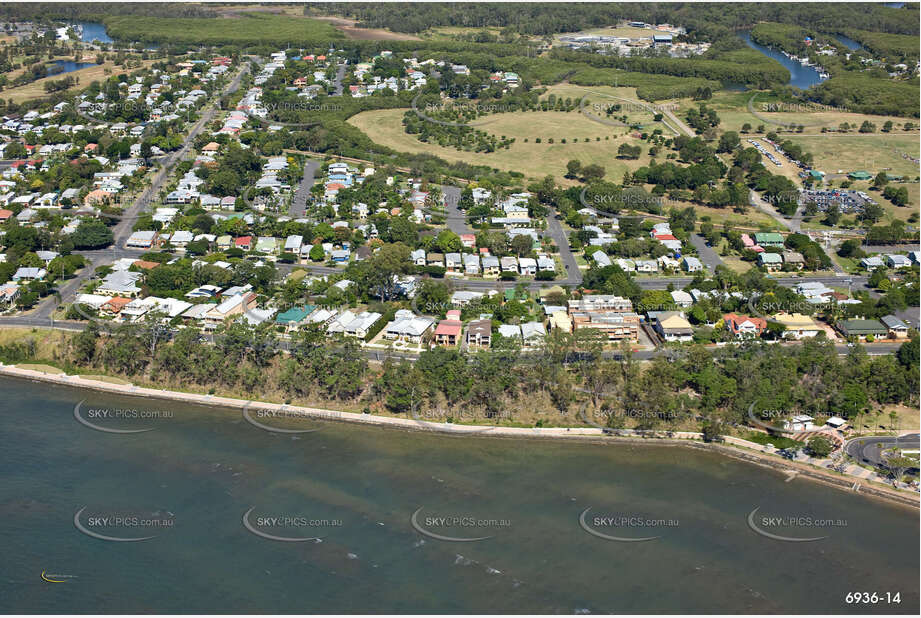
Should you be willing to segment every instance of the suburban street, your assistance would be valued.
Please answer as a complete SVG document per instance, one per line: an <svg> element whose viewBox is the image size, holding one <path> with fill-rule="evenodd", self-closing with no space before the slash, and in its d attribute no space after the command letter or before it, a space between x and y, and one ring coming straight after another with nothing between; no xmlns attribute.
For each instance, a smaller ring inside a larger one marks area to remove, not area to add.
<svg viewBox="0 0 921 618"><path fill-rule="evenodd" d="M446 215L446 224L449 230L459 235L464 234L475 233L467 224L465 214L459 209L459 203L462 189L458 187L449 185L442 185L442 192L444 196L444 200Z"/></svg>
<svg viewBox="0 0 921 618"><path fill-rule="evenodd" d="M306 159L304 165L304 170L302 180L292 199L289 211L290 215L295 218L303 217L305 213L307 201L312 187L315 181L315 176L317 171L320 167L320 163L311 159Z"/></svg>
<svg viewBox="0 0 921 618"><path fill-rule="evenodd" d="M716 266L724 264L720 257L712 247L708 246L706 240L699 234L693 232L690 236L690 241L697 250L699 259L711 273L715 271Z"/></svg>
<svg viewBox="0 0 921 618"><path fill-rule="evenodd" d="M548 225L547 230L557 247L566 272L565 278L554 281L555 285L577 286L581 284L583 279L583 275L570 248L569 241L555 212L551 212L547 218Z"/></svg>

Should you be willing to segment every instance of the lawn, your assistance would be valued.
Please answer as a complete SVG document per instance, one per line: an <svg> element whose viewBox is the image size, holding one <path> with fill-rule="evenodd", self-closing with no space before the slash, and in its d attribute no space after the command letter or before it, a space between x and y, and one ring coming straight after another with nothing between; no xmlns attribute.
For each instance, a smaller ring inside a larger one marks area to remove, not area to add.
<svg viewBox="0 0 921 618"><path fill-rule="evenodd" d="M804 446L804 443L793 439L777 435L771 435L766 433L756 432L751 432L743 436L743 439L763 445L771 444L779 449L785 449Z"/></svg>
<svg viewBox="0 0 921 618"><path fill-rule="evenodd" d="M432 154L449 161L459 161L480 165L488 165L501 170L518 171L533 179L538 179L550 174L565 185L576 183L562 178L566 171L566 163L571 159L578 159L584 165L595 163L604 166L609 180L620 183L624 172L649 163L648 144L636 138L625 136L626 127L612 127L592 121L576 111L570 112L519 112L500 114L477 128L496 135L515 137L517 141L508 148L491 153L476 153L420 142L415 136L404 133L402 121L406 108L363 112L350 118L348 122L364 132L376 143L404 152ZM642 146L643 152L639 159L630 161L617 159L617 148L624 143ZM535 138L542 138L542 144L535 143ZM553 144L547 143L550 138L555 139Z"/></svg>
<svg viewBox="0 0 921 618"><path fill-rule="evenodd" d="M891 120L899 129L906 122L911 122L917 126L918 120L910 118L851 113L842 110L795 104L779 104L788 106L779 108L787 111L767 111L765 106L780 102L777 98L751 91L741 92L724 90L714 94L713 98L702 103L717 111L721 121L719 129L739 131L744 123L749 123L753 130L763 123L766 131L776 131L782 128L764 120L766 119L785 124L805 124L804 134L817 134L824 137L820 132L822 126L837 129L844 121L857 128L866 120L875 124L878 131L886 121ZM683 98L679 103L683 111L675 113L682 118L688 109L695 107L701 102ZM752 106L758 116L750 112L747 105L755 94Z"/></svg>
<svg viewBox="0 0 921 618"><path fill-rule="evenodd" d="M874 174L880 171L886 171L894 175L902 175L908 180L915 180L919 174L919 166L902 155L907 155L917 160L921 155L918 134L893 133L889 134L879 133L875 134L865 134L813 136L790 136L786 139L798 144L813 155L816 168L830 174L845 173L858 170L864 170Z"/></svg>

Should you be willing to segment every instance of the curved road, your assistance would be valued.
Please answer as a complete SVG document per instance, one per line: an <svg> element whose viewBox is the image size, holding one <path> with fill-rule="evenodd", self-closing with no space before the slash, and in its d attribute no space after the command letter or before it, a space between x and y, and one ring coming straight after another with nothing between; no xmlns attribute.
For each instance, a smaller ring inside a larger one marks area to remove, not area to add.
<svg viewBox="0 0 921 618"><path fill-rule="evenodd" d="M919 433L914 433L897 437L891 436L859 438L848 441L844 447L845 453L860 463L876 466L883 466L882 454L885 450L897 447L904 449L919 449Z"/></svg>

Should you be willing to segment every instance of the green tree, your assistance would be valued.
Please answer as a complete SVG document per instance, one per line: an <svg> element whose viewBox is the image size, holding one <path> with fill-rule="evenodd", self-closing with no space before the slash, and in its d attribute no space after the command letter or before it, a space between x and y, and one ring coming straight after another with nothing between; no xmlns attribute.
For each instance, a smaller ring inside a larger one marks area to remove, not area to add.
<svg viewBox="0 0 921 618"><path fill-rule="evenodd" d="M807 443L807 450L813 457L820 458L825 458L831 453L834 447L830 440L821 436L816 436L809 439Z"/></svg>

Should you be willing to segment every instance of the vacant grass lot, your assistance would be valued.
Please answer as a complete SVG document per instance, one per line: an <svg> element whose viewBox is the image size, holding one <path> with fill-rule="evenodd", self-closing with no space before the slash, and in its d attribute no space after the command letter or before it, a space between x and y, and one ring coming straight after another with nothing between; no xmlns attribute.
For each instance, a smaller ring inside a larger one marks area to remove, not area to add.
<svg viewBox="0 0 921 618"><path fill-rule="evenodd" d="M918 134L879 133L826 136L789 136L790 140L812 153L817 168L829 174L842 173L864 169L874 175L880 171L886 171L891 174L904 176L908 180L915 180L919 174L919 165L901 156L904 154L917 159L921 156Z"/></svg>
<svg viewBox="0 0 921 618"><path fill-rule="evenodd" d="M757 94L752 104L757 116L749 111L748 104L755 92L722 91L714 94L713 98L704 102L708 107L716 110L721 120L719 129L739 131L744 123L749 123L753 130L763 124L767 132L779 130L783 127L765 121L770 120L778 123L806 125L803 134L820 134L822 126L837 129L842 123L846 122L856 129L866 120L875 124L878 131L886 121L891 120L899 129L906 121L918 125L917 119L908 118L851 113L845 111L829 110L807 107L786 107L791 111L765 111L765 105L777 104L779 100L766 94ZM682 111L675 113L683 118L688 109L698 106L700 102L683 98L679 103Z"/></svg>
<svg viewBox="0 0 921 618"><path fill-rule="evenodd" d="M244 44L305 45L344 39L343 33L328 22L306 18L295 19L290 16L264 13L244 13L237 17L215 18L171 18L124 16L107 16L104 21L111 37L118 40L187 44Z"/></svg>
<svg viewBox="0 0 921 618"><path fill-rule="evenodd" d="M108 61L101 65L97 65L68 73L61 73L35 81L20 87L3 90L0 96L8 100L18 103L32 99L50 96L44 89L44 84L49 81L57 81L66 76L78 77L80 82L66 91L70 92L85 88L93 81L102 81L110 75L125 72L129 73L140 69L138 67L126 71L118 65ZM142 66L146 67L155 62L155 60L142 61Z"/></svg>
<svg viewBox="0 0 921 618"><path fill-rule="evenodd" d="M416 136L405 133L401 120L406 108L363 112L350 118L348 122L361 130L377 143L404 152L433 154L450 161L461 161L509 171L518 171L530 178L538 179L550 174L562 183L575 184L562 178L566 171L566 163L571 159L578 159L585 165L595 163L605 167L608 179L618 183L625 172L649 163L648 144L636 138L625 136L626 128L608 126L592 121L578 112L526 112L498 114L486 124L480 125L478 129L500 136L516 137L516 142L508 148L491 153L476 153L420 142ZM638 160L627 161L617 159L617 148L624 143L642 146L643 153ZM550 138L555 139L553 144L547 143ZM534 142L540 137L543 143Z"/></svg>

